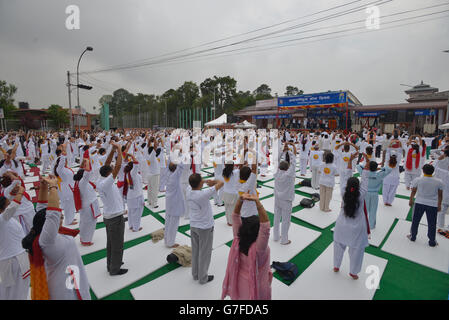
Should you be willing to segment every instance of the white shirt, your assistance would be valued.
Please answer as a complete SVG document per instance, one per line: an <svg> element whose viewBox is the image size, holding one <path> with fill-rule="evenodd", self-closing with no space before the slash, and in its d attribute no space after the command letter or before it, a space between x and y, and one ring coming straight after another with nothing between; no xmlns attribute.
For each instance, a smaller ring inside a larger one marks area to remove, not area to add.
<svg viewBox="0 0 449 320"><path fill-rule="evenodd" d="M324 152L323 151L311 150L310 153L310 163L311 167L318 167L322 164L323 160L323 156Z"/></svg>
<svg viewBox="0 0 449 320"><path fill-rule="evenodd" d="M223 192L230 194L238 194L237 190L238 186L239 174L240 170L238 169L234 169L228 181L223 177L224 184L223 188Z"/></svg>
<svg viewBox="0 0 449 320"><path fill-rule="evenodd" d="M250 176L248 179L245 183L238 183L240 184L238 188L238 190L239 194L246 193L248 193L252 195L255 195L257 191L256 190L256 175L252 172ZM256 204L254 201L244 200L242 204L241 213L241 217L248 217L259 214L258 213Z"/></svg>
<svg viewBox="0 0 449 320"><path fill-rule="evenodd" d="M320 185L322 185L333 188L335 184L335 176L337 173L337 168L333 163L329 164L323 163L320 167L319 172L320 170Z"/></svg>
<svg viewBox="0 0 449 320"><path fill-rule="evenodd" d="M113 178L112 173L107 177L101 177L98 182L97 186L97 190L99 193L104 206L103 210L104 214L104 218L109 219L113 218L122 214L123 214L123 203L122 196L118 188L114 182Z"/></svg>
<svg viewBox="0 0 449 320"><path fill-rule="evenodd" d="M278 200L289 201L294 201L295 191L295 179L296 159L294 155L290 151L290 164L288 170L280 170L278 169L274 176L275 180L275 187L274 191L275 197L275 203L277 199Z"/></svg>
<svg viewBox="0 0 449 320"><path fill-rule="evenodd" d="M3 213L0 214L0 261L5 260L18 255L25 251L22 245L22 239L26 236L19 222L15 219L11 219L15 214L19 204L14 201L12 201L8 206Z"/></svg>
<svg viewBox="0 0 449 320"><path fill-rule="evenodd" d="M216 192L215 186L201 190L193 190L189 187L186 194L186 198L190 214L190 226L195 228L202 229L211 229L214 225L214 220L211 206L210 199Z"/></svg>
<svg viewBox="0 0 449 320"><path fill-rule="evenodd" d="M434 177L427 177L423 176L415 179L412 182L412 188L417 188L416 198L415 203L421 204L433 207L438 207L438 190L444 190L444 186L443 182L439 179Z"/></svg>

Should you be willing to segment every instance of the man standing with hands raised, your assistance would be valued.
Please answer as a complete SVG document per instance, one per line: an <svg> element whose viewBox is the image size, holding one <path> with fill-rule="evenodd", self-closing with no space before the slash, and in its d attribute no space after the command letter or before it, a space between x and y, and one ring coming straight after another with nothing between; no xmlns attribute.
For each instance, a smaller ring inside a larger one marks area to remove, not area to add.
<svg viewBox="0 0 449 320"><path fill-rule="evenodd" d="M122 198L119 190L117 186L114 182L121 168L122 162L122 153L120 149L120 145L115 142L111 142L112 149L106 161L105 165L100 168L100 178L96 188L104 205L103 212L107 236L107 269L110 275L120 275L124 274L129 270L120 268L122 264L124 237L125 221L123 215L125 212L123 208ZM115 153L117 153L117 158L114 167L111 166L112 159Z"/></svg>

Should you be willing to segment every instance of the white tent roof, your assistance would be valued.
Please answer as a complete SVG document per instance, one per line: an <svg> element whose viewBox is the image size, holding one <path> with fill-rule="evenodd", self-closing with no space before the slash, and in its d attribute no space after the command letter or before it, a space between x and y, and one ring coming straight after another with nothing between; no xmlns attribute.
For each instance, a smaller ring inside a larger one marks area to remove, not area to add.
<svg viewBox="0 0 449 320"><path fill-rule="evenodd" d="M245 120L243 122L235 126L237 128L253 128L257 127L256 125L252 124Z"/></svg>
<svg viewBox="0 0 449 320"><path fill-rule="evenodd" d="M441 130L444 130L449 129L449 123L446 123L439 126L440 131Z"/></svg>
<svg viewBox="0 0 449 320"><path fill-rule="evenodd" d="M204 126L211 126L222 125L227 123L227 114L223 114L218 118L209 122L205 123Z"/></svg>

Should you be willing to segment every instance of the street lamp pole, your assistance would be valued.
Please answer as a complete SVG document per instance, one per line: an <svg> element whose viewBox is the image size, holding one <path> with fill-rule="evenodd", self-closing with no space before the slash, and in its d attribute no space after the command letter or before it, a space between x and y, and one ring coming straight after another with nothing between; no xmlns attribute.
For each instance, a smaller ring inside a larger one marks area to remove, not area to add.
<svg viewBox="0 0 449 320"><path fill-rule="evenodd" d="M73 117L72 113L71 98L71 90L70 77L70 73L71 72L67 71L67 75L68 81L67 85L68 89L69 107L70 126L71 135L72 133L73 135L73 121L72 117Z"/></svg>
<svg viewBox="0 0 449 320"><path fill-rule="evenodd" d="M81 113L81 109L79 99L79 67L81 59L85 52L89 51L93 51L93 48L89 46L83 52L79 58L77 65L77 103L79 110L78 121L79 127L78 125L78 130L80 130L80 124L79 117Z"/></svg>

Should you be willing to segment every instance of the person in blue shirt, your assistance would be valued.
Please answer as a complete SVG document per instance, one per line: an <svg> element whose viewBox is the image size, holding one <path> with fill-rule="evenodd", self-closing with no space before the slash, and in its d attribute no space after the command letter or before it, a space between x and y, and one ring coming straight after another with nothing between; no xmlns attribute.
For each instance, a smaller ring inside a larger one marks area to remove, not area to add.
<svg viewBox="0 0 449 320"><path fill-rule="evenodd" d="M393 170L388 167L383 167L378 172L378 163L374 161L369 161L369 160L366 154L362 154L365 158L366 162L369 162L368 185L368 189L365 200L367 208L370 227L370 229L375 229L376 223L376 218L378 205L379 195L379 190L383 183L383 179ZM364 168L360 165L356 167L358 171L361 174Z"/></svg>

